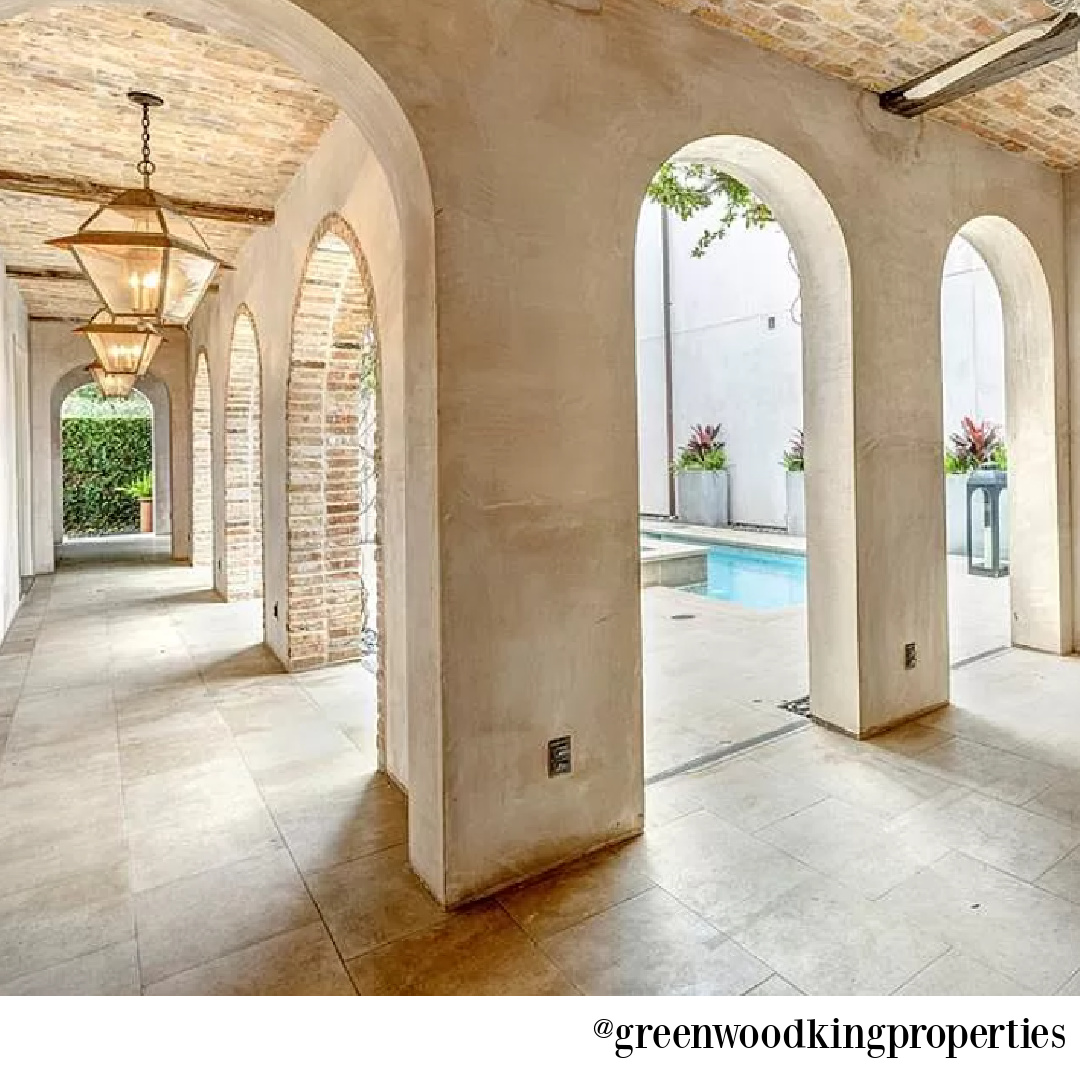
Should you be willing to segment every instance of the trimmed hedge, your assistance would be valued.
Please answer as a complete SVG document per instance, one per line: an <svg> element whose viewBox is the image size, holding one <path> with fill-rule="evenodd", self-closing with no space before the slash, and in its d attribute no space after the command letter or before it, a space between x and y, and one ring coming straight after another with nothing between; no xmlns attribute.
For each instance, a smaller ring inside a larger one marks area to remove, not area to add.
<svg viewBox="0 0 1080 1080"><path fill-rule="evenodd" d="M74 536L139 532L139 502L116 490L152 469L152 419L144 417L126 417L102 418L71 417L62 419L63 472L63 518L65 535Z"/></svg>

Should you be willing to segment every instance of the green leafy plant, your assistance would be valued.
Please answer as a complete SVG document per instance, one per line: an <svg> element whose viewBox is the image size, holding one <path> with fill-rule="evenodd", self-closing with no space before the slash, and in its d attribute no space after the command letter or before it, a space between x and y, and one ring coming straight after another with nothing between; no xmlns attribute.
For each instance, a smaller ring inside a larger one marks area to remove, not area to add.
<svg viewBox="0 0 1080 1080"><path fill-rule="evenodd" d="M153 497L154 486L152 472L148 470L126 484L116 488L119 492L133 499L148 499Z"/></svg>
<svg viewBox="0 0 1080 1080"><path fill-rule="evenodd" d="M693 258L701 258L715 241L722 239L736 222L740 222L747 228L760 228L776 220L771 209L757 198L747 186L714 166L697 163L678 163L670 161L663 164L647 189L647 198L668 209L685 222L718 202L723 210L718 228L704 230L692 251Z"/></svg>
<svg viewBox="0 0 1080 1080"><path fill-rule="evenodd" d="M720 425L696 425L692 428L687 444L679 449L674 467L676 471L721 471L727 467L727 455Z"/></svg>
<svg viewBox="0 0 1080 1080"><path fill-rule="evenodd" d="M977 422L970 417L964 417L959 431L950 436L950 444L946 451L945 462L946 472L952 475L965 474L980 468L1004 468L1006 460L1006 449L998 426L988 421Z"/></svg>
<svg viewBox="0 0 1080 1080"><path fill-rule="evenodd" d="M69 417L62 420L63 504L64 532L68 536L97 535L137 532L139 528L139 503L117 489L152 468L152 423L150 418L111 418Z"/></svg>
<svg viewBox="0 0 1080 1080"><path fill-rule="evenodd" d="M804 433L802 429L797 429L783 455L782 464L787 472L803 472L805 468L804 455Z"/></svg>

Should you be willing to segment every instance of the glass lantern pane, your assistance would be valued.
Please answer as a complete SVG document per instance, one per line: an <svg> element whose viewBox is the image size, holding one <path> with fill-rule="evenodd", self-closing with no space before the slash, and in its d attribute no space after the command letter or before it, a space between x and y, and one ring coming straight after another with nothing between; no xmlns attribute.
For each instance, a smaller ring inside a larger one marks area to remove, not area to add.
<svg viewBox="0 0 1080 1080"><path fill-rule="evenodd" d="M207 246L205 240L191 221L178 212L163 208L161 212L165 220L168 232L170 236L187 243L205 249Z"/></svg>
<svg viewBox="0 0 1080 1080"><path fill-rule="evenodd" d="M165 249L106 245L78 245L77 255L87 273L109 310L115 315L129 314L153 317L157 315L161 294Z"/></svg>
<svg viewBox="0 0 1080 1080"><path fill-rule="evenodd" d="M191 318L217 267L217 261L174 248L170 253L168 275L162 319L166 322L184 324Z"/></svg>

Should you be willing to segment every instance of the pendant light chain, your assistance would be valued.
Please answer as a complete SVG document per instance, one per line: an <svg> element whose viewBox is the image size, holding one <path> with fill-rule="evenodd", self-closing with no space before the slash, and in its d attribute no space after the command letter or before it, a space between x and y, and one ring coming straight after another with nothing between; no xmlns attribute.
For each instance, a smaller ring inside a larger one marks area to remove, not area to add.
<svg viewBox="0 0 1080 1080"><path fill-rule="evenodd" d="M157 168L151 159L150 136L150 104L144 100L141 104L142 112L142 159L136 167L138 172L142 175L144 187L149 187L151 176Z"/></svg>

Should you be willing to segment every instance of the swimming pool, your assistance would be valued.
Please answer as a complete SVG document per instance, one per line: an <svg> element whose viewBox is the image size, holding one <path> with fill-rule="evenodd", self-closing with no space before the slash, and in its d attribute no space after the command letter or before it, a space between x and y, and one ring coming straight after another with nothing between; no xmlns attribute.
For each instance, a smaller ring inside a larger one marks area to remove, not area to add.
<svg viewBox="0 0 1080 1080"><path fill-rule="evenodd" d="M684 586L685 591L758 609L774 609L804 604L806 599L806 558L801 554L780 552L721 544L701 544L707 551L707 584ZM656 538L666 538L660 533L645 533ZM681 543L689 542L680 536Z"/></svg>

